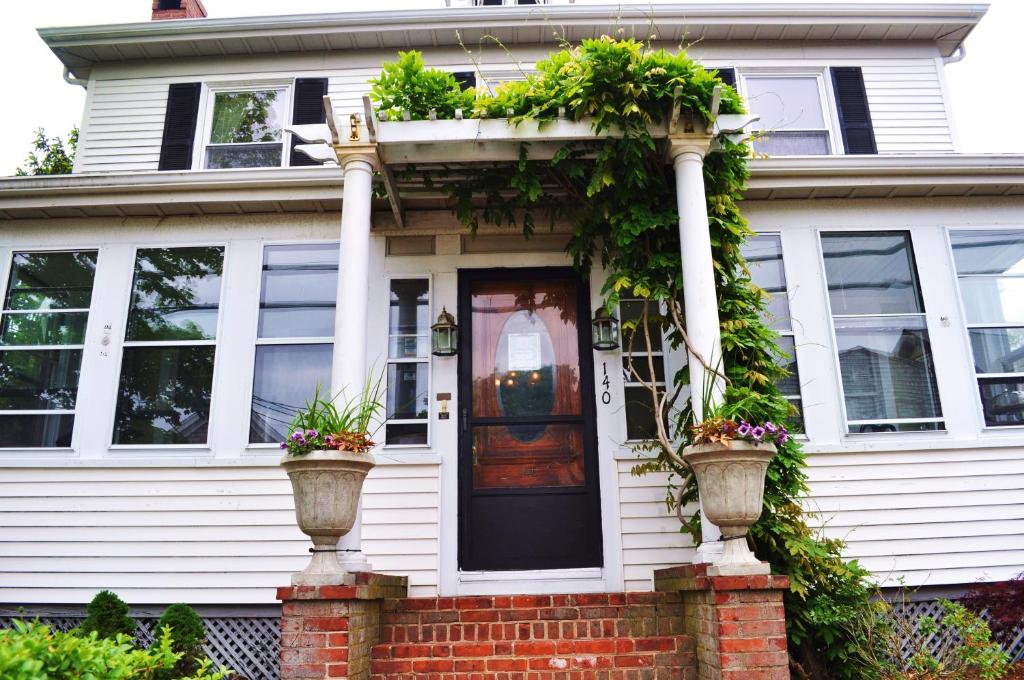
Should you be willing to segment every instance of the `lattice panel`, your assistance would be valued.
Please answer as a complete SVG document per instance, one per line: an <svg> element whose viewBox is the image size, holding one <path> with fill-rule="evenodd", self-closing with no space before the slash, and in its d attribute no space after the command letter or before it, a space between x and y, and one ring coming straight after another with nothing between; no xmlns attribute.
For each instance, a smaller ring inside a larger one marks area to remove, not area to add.
<svg viewBox="0 0 1024 680"><path fill-rule="evenodd" d="M914 649L921 645L934 655L951 648L959 639L955 632L942 625L943 613L941 606L936 599L895 604L895 609L907 623L913 625L912 637L905 638L902 643L901 650L904 659L908 658ZM1003 647L1014 661L1024 660L1024 622L1017 629L1010 643ZM939 623L939 632L926 637L920 632L918 622L921 616L930 616ZM982 618L988 619L987 613L983 613Z"/></svg>
<svg viewBox="0 0 1024 680"><path fill-rule="evenodd" d="M218 617L202 619L207 633L206 654L220 667L232 668L237 674L233 680L279 680L280 632L280 619L276 617ZM138 618L135 639L139 646L147 647L153 642L157 618ZM40 621L56 630L66 631L78 626L83 617L65 616L41 616ZM0 628L10 627L13 618L30 618L30 616L20 617L0 616Z"/></svg>

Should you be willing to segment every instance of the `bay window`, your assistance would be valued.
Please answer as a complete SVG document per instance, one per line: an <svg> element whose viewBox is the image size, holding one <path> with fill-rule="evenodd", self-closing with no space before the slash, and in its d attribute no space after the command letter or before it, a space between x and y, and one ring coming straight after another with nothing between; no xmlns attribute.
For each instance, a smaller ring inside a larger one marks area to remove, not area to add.
<svg viewBox="0 0 1024 680"><path fill-rule="evenodd" d="M388 334L388 357L386 371L386 409L385 444L415 446L428 444L428 425L430 353L429 279L392 279L389 287Z"/></svg>
<svg viewBox="0 0 1024 680"><path fill-rule="evenodd" d="M119 382L113 437L114 445L206 444L207 439L218 326L224 246L149 248L137 250Z"/></svg>
<svg viewBox="0 0 1024 680"><path fill-rule="evenodd" d="M210 91L209 131L205 154L204 166L211 169L264 167L281 166L284 160L283 127L286 119L287 87L227 91Z"/></svg>
<svg viewBox="0 0 1024 680"><path fill-rule="evenodd" d="M919 431L944 429L924 309L909 231L885 232L822 232L821 243L835 343L837 350L848 432L855 433Z"/></svg>
<svg viewBox="0 0 1024 680"><path fill-rule="evenodd" d="M755 151L772 155L824 155L832 153L828 109L825 103L823 78L817 74L743 74L744 95L751 112L761 118L751 126L758 134L753 144Z"/></svg>
<svg viewBox="0 0 1024 680"><path fill-rule="evenodd" d="M950 238L981 402L985 425L991 427L1024 425L1024 230L1020 229L951 230Z"/></svg>
<svg viewBox="0 0 1024 680"><path fill-rule="evenodd" d="M321 398L331 399L331 369L334 343L335 305L339 257L338 243L271 245L265 247L262 270L258 327L249 433L249 443L283 442L296 412L319 390Z"/></svg>
<svg viewBox="0 0 1024 680"><path fill-rule="evenodd" d="M75 416L79 378L97 260L97 250L58 252L15 252L12 259L6 294L0 317L0 447L70 447Z"/></svg>

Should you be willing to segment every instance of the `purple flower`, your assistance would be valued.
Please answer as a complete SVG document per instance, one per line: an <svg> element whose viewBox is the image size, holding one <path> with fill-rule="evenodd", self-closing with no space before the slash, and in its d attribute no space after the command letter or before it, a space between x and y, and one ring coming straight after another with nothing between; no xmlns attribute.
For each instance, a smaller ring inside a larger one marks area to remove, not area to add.
<svg viewBox="0 0 1024 680"><path fill-rule="evenodd" d="M749 423L745 421L742 421L737 430L737 434L742 437L750 435L751 431L751 427Z"/></svg>
<svg viewBox="0 0 1024 680"><path fill-rule="evenodd" d="M788 433L784 430L778 435L777 442L780 445L784 444L788 441L789 437Z"/></svg>
<svg viewBox="0 0 1024 680"><path fill-rule="evenodd" d="M764 430L770 434L774 434L778 432L778 428L775 424L769 421L764 424Z"/></svg>
<svg viewBox="0 0 1024 680"><path fill-rule="evenodd" d="M306 432L306 436L309 438L314 439L318 436L318 432L314 429L310 429Z"/></svg>
<svg viewBox="0 0 1024 680"><path fill-rule="evenodd" d="M761 426L757 426L752 429L750 433L752 437L755 441L760 441L765 434L765 428Z"/></svg>
<svg viewBox="0 0 1024 680"><path fill-rule="evenodd" d="M334 439L332 435L327 435L325 438L325 444L329 447L334 445Z"/></svg>
<svg viewBox="0 0 1024 680"><path fill-rule="evenodd" d="M301 430L297 430L293 432L290 438L294 441L300 442L304 440L304 434Z"/></svg>
<svg viewBox="0 0 1024 680"><path fill-rule="evenodd" d="M281 442L280 444L280 448L282 449L286 449L287 447L287 443L285 442Z"/></svg>

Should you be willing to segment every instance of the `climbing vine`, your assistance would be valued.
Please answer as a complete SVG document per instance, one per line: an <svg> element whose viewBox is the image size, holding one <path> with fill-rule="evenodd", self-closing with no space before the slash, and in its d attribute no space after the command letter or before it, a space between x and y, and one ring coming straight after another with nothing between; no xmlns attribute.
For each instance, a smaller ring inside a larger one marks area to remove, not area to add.
<svg viewBox="0 0 1024 680"><path fill-rule="evenodd" d="M715 87L720 87L720 114L743 113L743 103L737 92L684 54L654 49L646 42L604 36L548 55L525 80L500 84L495 91L463 92L451 74L425 67L419 52L401 53L374 82L372 96L388 120L456 117L502 117L513 126L527 120L545 122L561 117L590 121L596 133L615 131L615 135L563 146L550 160L531 160L528 145L522 144L519 162L478 167L469 177L434 171L425 174L426 182L444 188L460 221L474 231L483 223L521 228L528 238L538 228L536 219L570 220L574 227L567 250L579 271L586 276L598 262L608 274L602 290L607 306L614 307L622 295L652 301L642 319L623 327L625 340L660 333L677 349L687 341L682 304L683 287L674 176L648 126L664 122L674 104L701 123L711 123ZM822 537L809 527L799 499L807 493L805 458L798 441L791 439L780 447L768 470L762 519L750 531L756 554L792 579L786 605L791 661L798 677L857 679L881 677L878 626L883 626L884 606L875 600L866 569L841 557L842 542ZM759 422L784 422L795 414L775 386L785 375L776 334L765 324L767 293L754 285L740 248L752 233L739 208L748 174L749 146L720 139L721 149L705 158L704 174L722 338L720 365L728 384L721 415ZM648 454L636 472L667 471L676 482L668 490L668 503L680 512L683 530L700 541L700 514L685 515L697 500L697 486L679 456L694 416L684 392L690 378L685 368L674 375L669 390L650 392L665 420L664 435L647 444Z"/></svg>

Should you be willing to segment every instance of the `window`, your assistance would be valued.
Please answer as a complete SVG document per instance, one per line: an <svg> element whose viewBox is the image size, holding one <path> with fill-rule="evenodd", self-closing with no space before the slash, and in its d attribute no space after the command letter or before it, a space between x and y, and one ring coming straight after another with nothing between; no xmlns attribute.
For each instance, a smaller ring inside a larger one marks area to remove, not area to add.
<svg viewBox="0 0 1024 680"><path fill-rule="evenodd" d="M777 386L785 397L795 408L798 414L796 418L800 430L803 430L801 393L795 346L795 340L790 313L782 250L781 236L777 234L764 234L749 238L742 248L742 253L747 262L754 283L770 294L770 299L768 303L766 323L780 335L778 343L785 356L778 359L790 373Z"/></svg>
<svg viewBox="0 0 1024 680"><path fill-rule="evenodd" d="M20 252L13 255L7 291L0 317L0 447L70 447L77 397L79 375L98 251L73 251L69 252Z"/></svg>
<svg viewBox="0 0 1024 680"><path fill-rule="evenodd" d="M335 305L340 247L335 244L268 245L264 250L249 439L250 443L283 442L296 411L313 397L318 387L322 397L331 398L331 376L335 326Z"/></svg>
<svg viewBox="0 0 1024 680"><path fill-rule="evenodd" d="M928 334L909 232L825 232L821 238L830 307L840 368L848 428L853 433L937 430L944 428Z"/></svg>
<svg viewBox="0 0 1024 680"><path fill-rule="evenodd" d="M743 79L745 97L752 113L761 117L752 127L763 134L754 143L755 151L772 155L821 155L831 153L831 145L827 109L823 103L823 83L820 75L747 75Z"/></svg>
<svg viewBox="0 0 1024 680"><path fill-rule="evenodd" d="M114 445L206 444L209 420L224 252L223 246L151 248L137 250L119 385L113 437Z"/></svg>
<svg viewBox="0 0 1024 680"><path fill-rule="evenodd" d="M999 230L967 230L951 231L950 236L985 421L989 427L1024 425L1024 230L1017 229Z"/></svg>
<svg viewBox="0 0 1024 680"><path fill-rule="evenodd" d="M386 445L426 445L428 441L428 408L430 356L429 325L429 281L425 279L395 279L390 282L389 301L389 322L386 411L387 419L385 441Z"/></svg>
<svg viewBox="0 0 1024 680"><path fill-rule="evenodd" d="M211 91L212 109L210 116L208 143L205 152L205 167L215 169L281 166L283 162L283 128L286 118L286 87L232 91Z"/></svg>
<svg viewBox="0 0 1024 680"><path fill-rule="evenodd" d="M620 299L619 312L622 325L622 357L624 376L624 388L627 435L628 440L642 440L654 438L657 434L655 406L649 386L652 382L651 366L653 365L653 383L662 391L665 387L665 369L663 343L660 326L650 321L650 350L643 328L643 320L645 307L649 317L660 316L658 302L641 299ZM630 330L626 327L631 321L638 324L636 330ZM647 361L650 353L651 361Z"/></svg>

